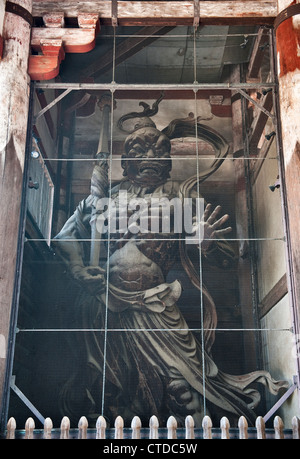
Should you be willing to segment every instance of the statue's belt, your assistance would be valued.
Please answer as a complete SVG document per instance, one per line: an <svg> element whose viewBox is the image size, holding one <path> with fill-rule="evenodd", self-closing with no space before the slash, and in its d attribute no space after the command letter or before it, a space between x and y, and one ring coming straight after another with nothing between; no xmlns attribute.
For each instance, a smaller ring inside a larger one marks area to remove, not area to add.
<svg viewBox="0 0 300 459"><path fill-rule="evenodd" d="M111 285L109 287L108 309L114 312L120 312L127 309L133 309L141 312L147 310L154 312L160 313L164 311L166 307L171 306L180 298L182 289L179 281L177 280L171 283L164 283L150 289L144 291L134 292L128 292L117 288ZM101 297L102 301L105 301L105 293Z"/></svg>

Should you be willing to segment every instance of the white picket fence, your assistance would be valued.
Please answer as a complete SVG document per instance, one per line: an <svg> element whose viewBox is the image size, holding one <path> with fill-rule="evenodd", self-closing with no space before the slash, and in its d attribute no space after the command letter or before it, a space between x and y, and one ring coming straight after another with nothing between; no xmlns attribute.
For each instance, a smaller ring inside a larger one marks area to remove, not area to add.
<svg viewBox="0 0 300 459"><path fill-rule="evenodd" d="M49 418L45 418L44 429L35 429L35 423L32 417L27 419L24 430L17 430L16 422L14 418L10 418L7 424L6 439L15 439L19 438L28 439L106 439L180 439L250 439L300 439L300 420L296 416L292 418L292 429L284 429L284 423L279 416L274 417L273 428L266 428L265 423L262 417L257 417L255 427L249 427L246 418L242 416L239 419L238 428L231 428L228 420L225 416L221 419L219 427L213 427L210 417L206 416L203 419L202 428L195 428L192 416L187 416L185 420L185 428L178 428L176 419L172 416L169 417L166 427L161 428L156 416L151 416L148 428L143 428L140 418L136 416L132 420L130 428L124 428L124 421L119 415L115 420L114 428L108 428L104 417L99 416L96 423L96 428L89 428L87 419L84 416L79 419L78 428L70 428L70 421L68 417L63 417L59 428L53 428L53 421Z"/></svg>

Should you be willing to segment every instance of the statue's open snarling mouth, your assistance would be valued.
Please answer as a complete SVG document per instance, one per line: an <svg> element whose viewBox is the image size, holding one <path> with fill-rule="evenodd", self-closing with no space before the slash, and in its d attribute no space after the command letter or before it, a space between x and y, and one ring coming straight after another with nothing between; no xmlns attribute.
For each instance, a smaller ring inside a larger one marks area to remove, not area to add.
<svg viewBox="0 0 300 459"><path fill-rule="evenodd" d="M161 174L164 169L163 165L159 164L157 160L157 162L151 161L143 161L139 166L139 174L154 174L161 175Z"/></svg>

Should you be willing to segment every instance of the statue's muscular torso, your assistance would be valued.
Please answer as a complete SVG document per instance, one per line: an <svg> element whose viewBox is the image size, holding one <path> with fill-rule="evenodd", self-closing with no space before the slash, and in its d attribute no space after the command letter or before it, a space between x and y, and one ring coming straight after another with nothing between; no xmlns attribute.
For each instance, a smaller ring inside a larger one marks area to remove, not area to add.
<svg viewBox="0 0 300 459"><path fill-rule="evenodd" d="M128 239L114 241L114 235L110 235L111 242L110 247L110 251L111 255L109 261L110 282L118 288L129 291L137 291L149 289L160 284L165 281L165 277L174 263L178 252L178 237L182 237L182 234L166 233L141 233L133 234L128 231ZM143 193L143 198L150 202L150 198L159 198L166 197L170 200L177 195L177 183L169 181L162 187L160 187L151 193ZM118 207L118 193L114 193L112 197ZM132 193L128 193L128 199L129 201Z"/></svg>

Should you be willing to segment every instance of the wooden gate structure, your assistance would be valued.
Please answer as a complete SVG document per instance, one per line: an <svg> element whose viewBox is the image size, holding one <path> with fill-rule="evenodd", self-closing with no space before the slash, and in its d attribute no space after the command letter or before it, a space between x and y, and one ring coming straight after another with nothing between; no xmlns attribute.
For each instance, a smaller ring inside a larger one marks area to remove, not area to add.
<svg viewBox="0 0 300 459"><path fill-rule="evenodd" d="M286 207L288 218L288 248L292 269L288 281L290 293L294 304L294 333L299 336L300 282L300 208L299 204L300 186L300 130L299 126L300 112L300 57L298 52L300 44L300 5L298 1L284 0L226 0L142 1L94 0L87 2L79 0L16 0L12 2L3 0L0 6L0 115L0 150L2 154L0 166L1 208L0 206L0 394L5 396L10 387L4 376L11 373L10 334L16 319L12 306L16 297L15 274L19 259L18 234L25 152L30 79L44 81L59 75L60 65L67 53L85 53L92 49L102 25L125 26L150 26L154 27L188 25L196 27L200 24L221 25L228 24L274 26L276 37L282 141L287 200ZM252 434L260 438L270 435L276 438L299 438L299 418L293 419L293 428L285 433L280 418L275 418L276 424L271 433L264 429L262 421L259 417L255 430L249 429L241 417L239 429L232 431L225 419L220 427L213 427L208 417L204 419L203 429L194 431L189 418L185 431L176 429L176 419L170 418L163 434L170 438L181 435L191 438L195 435L202 438L249 438ZM100 418L96 431L89 429L85 418L81 418L77 432L68 429L68 420L64 418L60 429L53 429L48 419L43 431L35 431L33 419L28 419L24 430L16 430L15 420L10 418L7 428L7 438L53 438L88 437L103 438L105 429ZM123 430L121 418L117 418L115 429L107 430L105 435L121 437L126 435L138 437L142 435L161 435L154 431L154 419L149 431L142 428L138 419L134 420L130 432ZM257 41L250 65L253 76L260 64L261 43ZM34 22L37 18L43 21L43 27L35 27ZM78 27L68 27L69 20L77 20ZM124 55L130 53L131 49L125 49ZM299 372L296 381L299 387ZM298 373L300 368L298 356Z"/></svg>

